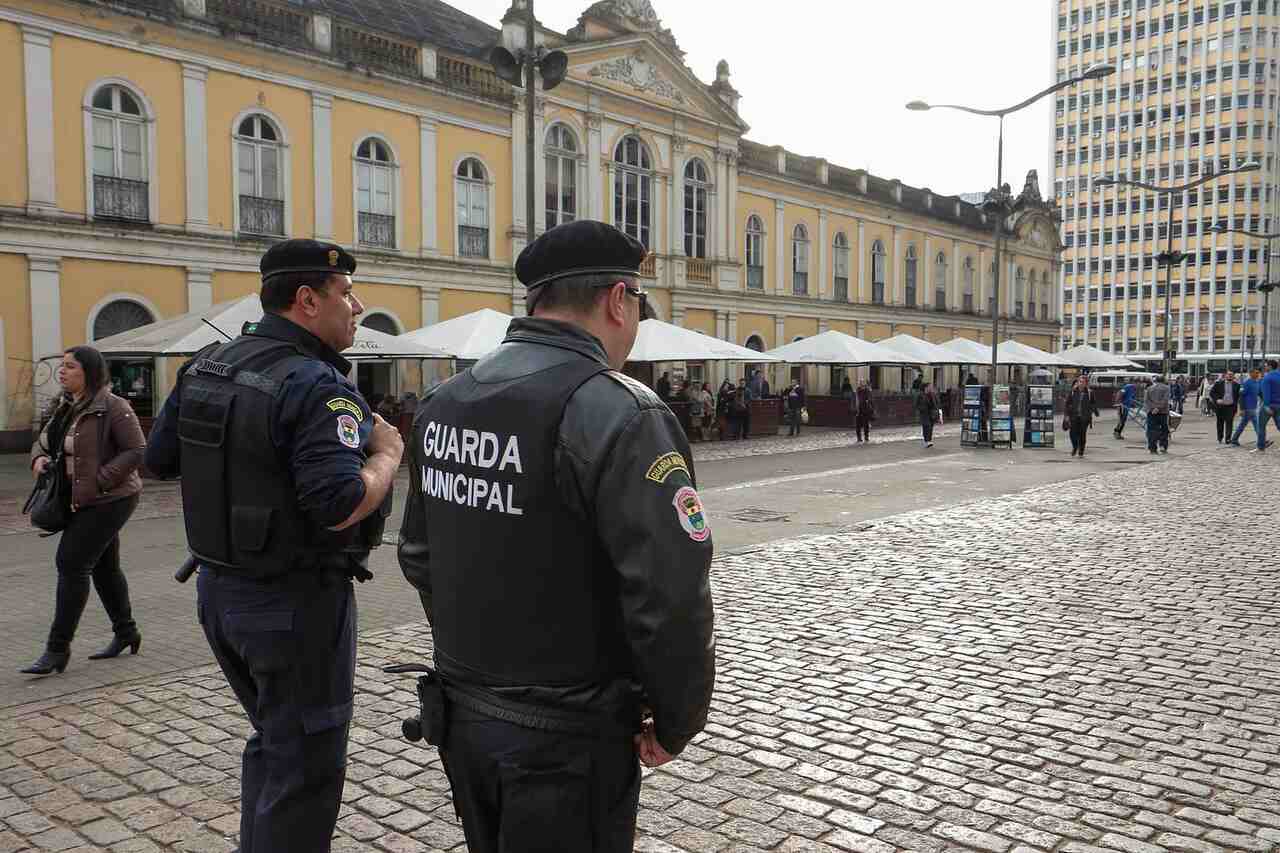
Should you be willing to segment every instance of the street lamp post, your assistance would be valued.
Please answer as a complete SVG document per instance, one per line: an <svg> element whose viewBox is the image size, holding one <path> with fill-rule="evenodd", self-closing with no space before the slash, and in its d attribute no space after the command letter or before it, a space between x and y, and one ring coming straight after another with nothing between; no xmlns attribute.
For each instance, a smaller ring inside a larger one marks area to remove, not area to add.
<svg viewBox="0 0 1280 853"><path fill-rule="evenodd" d="M1264 295L1261 348L1264 365L1268 355L1270 317L1269 312L1269 303L1270 293L1275 287L1271 280L1272 240L1280 237L1280 232L1265 234L1250 231L1243 229L1237 229L1219 225L1212 229L1219 234L1235 233L1263 240L1265 245L1264 276L1264 281L1258 288ZM1250 367L1252 367L1252 347L1251 345Z"/></svg>
<svg viewBox="0 0 1280 853"><path fill-rule="evenodd" d="M1173 220L1174 196L1221 178L1235 174L1260 170L1260 164L1253 160L1233 169L1207 174L1193 181L1180 185L1163 187L1124 178L1099 177L1093 181L1093 189L1122 185L1132 186L1165 196L1168 202L1166 250L1155 257L1157 262L1163 264L1165 269L1164 346L1161 370L1167 381L1170 369L1171 275L1173 266L1182 263L1188 254L1173 248Z"/></svg>
<svg viewBox="0 0 1280 853"><path fill-rule="evenodd" d="M1005 116L1024 109L1048 95L1087 80L1093 80L1108 76L1116 71L1116 66L1108 64L1098 64L1086 69L1082 74L1059 82L1008 108L993 110L986 110L952 104L940 104L932 105L922 100L911 101L905 108L914 111L926 111L932 109L952 109L980 116L993 116L998 118L997 177L995 188L984 205L994 213L993 239L994 267L992 299L991 305L992 337L991 381L994 386L997 380L1000 304L1001 236L1002 224L1009 211L1010 195L1003 182L1003 124Z"/></svg>

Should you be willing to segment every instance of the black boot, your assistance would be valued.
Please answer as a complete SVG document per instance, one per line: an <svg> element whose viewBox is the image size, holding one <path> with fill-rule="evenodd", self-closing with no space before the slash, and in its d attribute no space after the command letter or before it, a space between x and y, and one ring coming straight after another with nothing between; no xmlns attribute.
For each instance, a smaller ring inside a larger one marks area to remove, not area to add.
<svg viewBox="0 0 1280 853"><path fill-rule="evenodd" d="M142 638L139 631L134 630L132 634L124 637L116 635L109 644L99 652L89 655L89 659L94 660L114 658L122 653L125 648L129 648L131 653L136 655L140 648Z"/></svg>
<svg viewBox="0 0 1280 853"><path fill-rule="evenodd" d="M19 671L24 674L41 675L48 675L56 671L61 674L65 669L69 660L69 651L54 651L46 649L39 659L29 666Z"/></svg>

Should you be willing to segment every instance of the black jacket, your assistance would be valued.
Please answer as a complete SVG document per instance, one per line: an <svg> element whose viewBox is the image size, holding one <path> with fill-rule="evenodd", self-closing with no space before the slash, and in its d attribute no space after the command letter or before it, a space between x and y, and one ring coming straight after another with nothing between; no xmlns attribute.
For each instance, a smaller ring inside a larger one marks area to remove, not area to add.
<svg viewBox="0 0 1280 853"><path fill-rule="evenodd" d="M581 521L582 535L596 538L607 561L598 570L617 573L621 600L608 604L623 622L633 669L606 683L541 685L491 689L498 694L540 706L607 713L627 703L638 689L654 715L657 736L665 748L675 755L705 726L715 675L713 615L709 581L712 538L691 534L673 501L696 485L688 441L671 410L647 387L618 373L606 370L583 383L565 405L553 458L563 510ZM605 364L605 353L597 338L570 324L532 318L515 319L502 346L477 364L492 382L527 375L563 362L567 354ZM431 551L426 535L426 514L431 506L411 472L411 485L399 547L399 561L406 578L419 590L429 620L432 616ZM425 399L418 409L419 417L430 407ZM419 439L421 426L415 423L415 439ZM681 456L684 466L671 464Z"/></svg>
<svg viewBox="0 0 1280 853"><path fill-rule="evenodd" d="M1213 385L1210 390L1209 395L1215 407L1221 407L1221 401L1226 393L1226 383L1225 379L1219 379ZM1241 387L1239 382L1232 381L1232 402L1229 407L1233 414L1238 411L1241 393Z"/></svg>
<svg viewBox="0 0 1280 853"><path fill-rule="evenodd" d="M1092 390L1079 391L1074 388L1067 397L1065 407L1065 414L1070 419L1090 424L1095 416L1102 417L1097 407Z"/></svg>

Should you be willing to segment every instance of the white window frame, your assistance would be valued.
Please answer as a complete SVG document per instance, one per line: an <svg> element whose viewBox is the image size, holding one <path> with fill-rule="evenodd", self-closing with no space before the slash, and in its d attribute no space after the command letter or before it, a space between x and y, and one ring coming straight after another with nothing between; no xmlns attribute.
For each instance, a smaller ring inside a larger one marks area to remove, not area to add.
<svg viewBox="0 0 1280 853"><path fill-rule="evenodd" d="M656 205L656 176L653 151L643 138L633 132L622 136L615 145L610 159L612 180L609 189L609 205L611 224L643 243L651 251L655 242L654 213ZM639 217L640 201L645 195L643 190L644 182L648 183L649 210L647 222L637 220L635 234L630 231L625 221L626 211L626 174L637 175L637 186L640 196L637 200L637 212ZM619 152L630 138L639 142L640 149L648 158L649 167L629 165L618 159ZM622 175L621 181L623 191L622 222L617 221L618 201L617 175Z"/></svg>
<svg viewBox="0 0 1280 853"><path fill-rule="evenodd" d="M711 213L709 207L710 195L712 190L711 171L701 158L693 157L686 162L682 179L681 210L681 227L683 238L683 249L686 257L703 259L707 257L709 225ZM693 219L694 233L690 234L684 227L685 217L690 210L688 201L691 190L693 197ZM701 168L704 179L690 177L690 172L697 167ZM700 236L697 232L698 212L702 215L702 231ZM702 253L698 255L696 251L699 238L702 244ZM690 252L690 240L694 251Z"/></svg>
<svg viewBox="0 0 1280 853"><path fill-rule="evenodd" d="M287 239L291 234L292 218L292 185L291 146L286 126L279 117L266 108L255 105L242 111L232 121L230 131L232 188L232 230L235 235L242 233L240 227L240 194L239 143L244 139L238 135L238 130L244 119L254 115L260 115L272 122L278 137L275 144L280 153L281 190L284 204L283 219L283 235L251 235L256 236L282 236Z"/></svg>
<svg viewBox="0 0 1280 853"><path fill-rule="evenodd" d="M879 239L875 239L870 250L871 260L869 282L870 288L869 297L872 304L889 304L887 289L887 277L886 262L887 256L883 242ZM880 291L881 298L878 303L875 299L875 287L878 282L881 286ZM880 274L880 282L876 280L877 266Z"/></svg>
<svg viewBox="0 0 1280 853"><path fill-rule="evenodd" d="M937 311L945 311L949 306L949 300L947 296L947 282L948 266L946 252L939 251L935 257L934 269L933 298L930 302L930 309ZM940 290L943 294L943 309L937 309L937 295Z"/></svg>
<svg viewBox="0 0 1280 853"><path fill-rule="evenodd" d="M962 310L973 312L977 310L976 301L976 270L972 256L966 256L962 266L962 290L960 306Z"/></svg>
<svg viewBox="0 0 1280 853"><path fill-rule="evenodd" d="M793 227L792 240L792 287L790 291L792 295L808 296L810 291L809 284L809 268L810 242L807 227L802 223L798 223ZM797 292L795 288L796 273L803 273L805 277L805 289L803 293Z"/></svg>
<svg viewBox="0 0 1280 853"><path fill-rule="evenodd" d="M93 164L93 121L95 116L109 117L118 120L121 114L97 109L92 106L93 97L103 86L118 86L126 90L135 98L144 114L138 118L145 129L143 137L145 147L144 158L147 170L148 194L148 221L153 225L159 223L159 185L157 163L157 140L156 113L152 104L139 87L127 79L119 77L102 77L87 86L82 102L84 135L85 179L85 216L90 221L94 219Z"/></svg>
<svg viewBox="0 0 1280 853"><path fill-rule="evenodd" d="M553 157L556 159L557 201L556 217L558 225L581 218L582 199L584 188L582 171L585 153L582 144L580 134L570 125L563 121L556 121L549 126L544 136L543 158ZM563 178L566 171L570 171L574 180L574 211L565 211L558 208L564 197L560 189L563 185ZM561 128L572 138L575 147L573 151L555 146L550 143L550 138L554 130ZM546 192L551 176L547 170L542 189L544 222L548 228L552 227L546 217L549 212L546 208ZM573 218L569 221L561 218L567 214ZM549 170L549 164L543 164Z"/></svg>
<svg viewBox="0 0 1280 853"><path fill-rule="evenodd" d="M388 138L378 133L368 133L355 141L352 150L352 190L353 196L352 245L382 251L401 251L403 247L403 225L400 156L398 151ZM359 173L361 166L367 166L372 171L376 169L385 169L390 173L391 213L395 221L394 248L360 243L359 216L360 212L359 191ZM385 146L391 159L389 163L383 164L361 158L357 154L360 147L366 141L375 141Z"/></svg>
<svg viewBox="0 0 1280 853"><path fill-rule="evenodd" d="M1008 313L1015 319L1025 319L1026 274L1024 268L1018 265L1015 271L1014 301L1013 310Z"/></svg>
<svg viewBox="0 0 1280 853"><path fill-rule="evenodd" d="M484 181L467 181L473 184L483 184L486 191L488 246L487 258L464 257L467 262L493 262L495 255L495 196L494 171L484 158L476 153L464 153L456 158L449 173L453 183L452 208L454 252L454 257L463 258L461 254L460 224L457 216L459 183L465 180L457 175L458 168L466 160L473 159L479 162L485 173Z"/></svg>
<svg viewBox="0 0 1280 853"><path fill-rule="evenodd" d="M919 285L920 281L918 257L914 243L908 243L903 255L903 276L902 285L904 306L916 308L920 307L920 300ZM913 298L912 302L907 302L907 292L909 282L913 287Z"/></svg>
<svg viewBox="0 0 1280 853"><path fill-rule="evenodd" d="M843 277L846 283L846 302L851 298L850 263L850 245L847 235L842 231L837 231L833 237L832 252L832 295L835 299L835 279ZM839 275L843 266L843 276Z"/></svg>
<svg viewBox="0 0 1280 853"><path fill-rule="evenodd" d="M744 231L744 276L748 274L746 268L754 266L761 269L761 288L743 287L748 290L765 290L765 260L766 232L763 217L756 214L749 214ZM752 226L753 221L758 224L758 228L753 231ZM750 263L754 259L756 264Z"/></svg>

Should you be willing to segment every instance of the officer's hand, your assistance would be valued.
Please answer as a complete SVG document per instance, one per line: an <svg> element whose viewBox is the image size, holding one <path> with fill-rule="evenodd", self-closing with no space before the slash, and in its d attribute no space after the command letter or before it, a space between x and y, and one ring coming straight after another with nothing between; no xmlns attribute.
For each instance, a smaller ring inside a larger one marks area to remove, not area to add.
<svg viewBox="0 0 1280 853"><path fill-rule="evenodd" d="M384 454L393 457L397 460L401 459L404 449L403 439L398 429L390 424L381 416L375 413L373 414L374 422L372 432L369 439L368 448L371 454Z"/></svg>
<svg viewBox="0 0 1280 853"><path fill-rule="evenodd" d="M38 478L44 471L50 463L50 458L46 456L40 456L35 461L32 466L33 477Z"/></svg>
<svg viewBox="0 0 1280 853"><path fill-rule="evenodd" d="M639 759L644 766L652 768L657 767L669 762L674 758L657 740L654 728L653 721L649 719L644 721L641 732L633 736L636 750Z"/></svg>

